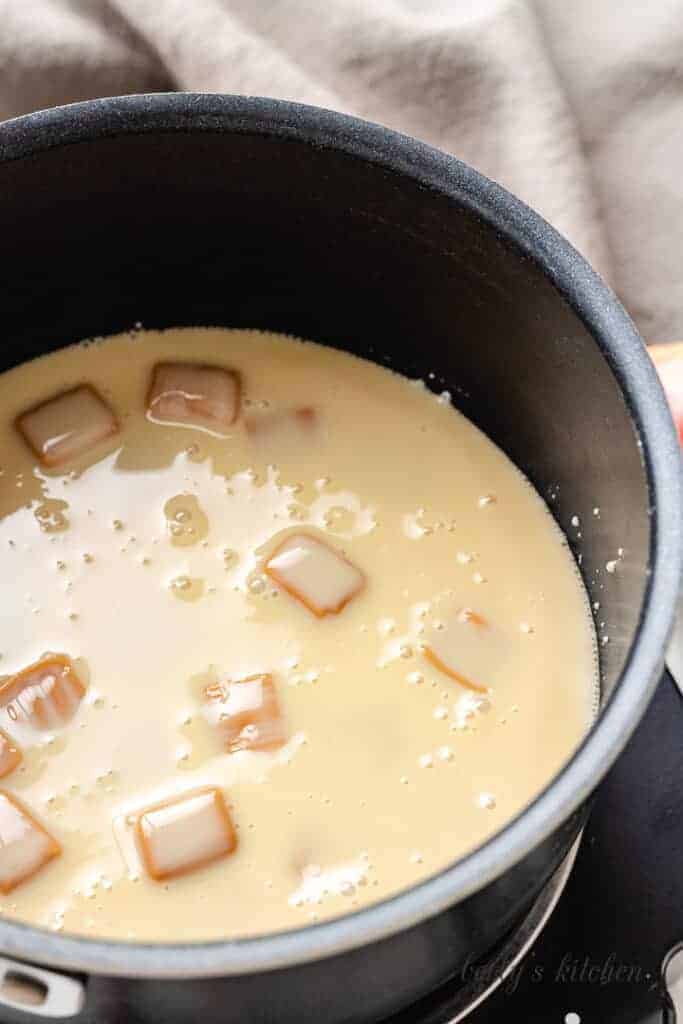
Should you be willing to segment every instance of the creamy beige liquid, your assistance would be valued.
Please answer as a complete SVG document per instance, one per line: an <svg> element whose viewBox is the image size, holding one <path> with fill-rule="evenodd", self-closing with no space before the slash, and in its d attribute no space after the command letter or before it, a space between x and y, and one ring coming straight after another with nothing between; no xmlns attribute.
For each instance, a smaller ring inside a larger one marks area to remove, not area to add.
<svg viewBox="0 0 683 1024"><path fill-rule="evenodd" d="M50 650L69 654L88 673L88 691L72 721L51 733L26 734L0 709L0 725L24 749L24 763L0 782L0 789L20 799L63 847L60 856L0 900L2 915L69 932L163 941L246 935L299 926L378 900L442 869L502 826L544 786L572 752L591 720L596 692L593 632L586 597L565 542L539 497L507 458L468 421L420 385L338 351L258 332L193 329L143 333L65 349L0 376L0 538L1 670L12 675ZM166 883L147 878L132 832L136 813L172 795L209 784L224 790L238 838L236 853ZM156 362L188 359L222 364L242 374L242 412L226 439L192 427L161 425L144 417L150 374ZM119 416L122 431L65 470L43 470L12 422L23 410L84 380L93 384ZM318 619L263 574L262 555L294 528L323 537L365 573L366 587L337 614ZM286 723L288 743L274 753L225 753L199 707L202 687L213 681L268 672L273 676ZM485 697L458 684L424 657L425 623L469 607L492 623L491 650L466 656L489 690ZM314 437L286 428L248 437L244 414L264 408L312 407L319 416Z"/></svg>

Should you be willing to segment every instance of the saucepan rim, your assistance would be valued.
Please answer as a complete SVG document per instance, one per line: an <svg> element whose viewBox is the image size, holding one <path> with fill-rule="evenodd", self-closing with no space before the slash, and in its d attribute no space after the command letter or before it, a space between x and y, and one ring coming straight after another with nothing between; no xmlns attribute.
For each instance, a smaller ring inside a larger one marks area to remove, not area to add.
<svg viewBox="0 0 683 1024"><path fill-rule="evenodd" d="M243 974L290 967L349 951L417 925L496 880L548 837L582 805L620 753L643 714L660 677L679 590L683 552L681 514L683 498L678 440L660 384L633 323L609 288L556 230L509 192L454 157L387 128L332 111L268 98L186 93L156 93L91 100L34 113L0 124L0 162L32 157L50 148L87 143L125 134L224 133L252 134L335 150L440 193L458 205L474 212L488 227L541 269L585 324L617 379L640 440L648 484L652 522L649 575L641 616L628 659L615 690L596 723L570 761L525 810L487 842L435 876L373 906L335 920L292 931L236 940L175 944L129 943L67 936L9 921L0 921L0 948L5 954L55 966L112 975L185 978Z"/></svg>

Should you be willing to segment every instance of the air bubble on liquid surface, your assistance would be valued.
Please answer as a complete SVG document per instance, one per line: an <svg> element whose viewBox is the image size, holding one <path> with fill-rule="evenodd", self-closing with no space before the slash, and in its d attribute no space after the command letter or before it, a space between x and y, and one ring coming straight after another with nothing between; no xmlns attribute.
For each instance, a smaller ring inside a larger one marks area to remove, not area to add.
<svg viewBox="0 0 683 1024"><path fill-rule="evenodd" d="M305 506L293 502L286 505L286 512L289 519L298 522L303 522L306 518L306 511Z"/></svg>
<svg viewBox="0 0 683 1024"><path fill-rule="evenodd" d="M348 896L354 894L357 888L367 885L371 866L364 858L360 857L355 860L323 868L314 864L308 865L302 869L302 880L299 886L289 897L288 902L293 907L316 905L322 902L325 897L336 895Z"/></svg>
<svg viewBox="0 0 683 1024"><path fill-rule="evenodd" d="M373 506L363 504L354 492L343 490L333 493L321 494L311 502L308 511L308 519L322 529L345 539L367 535L375 529L377 524L376 512Z"/></svg>
<svg viewBox="0 0 683 1024"><path fill-rule="evenodd" d="M181 547L193 546L204 540L207 536L209 531L209 520L194 494L179 494L167 500L164 506L164 514L170 541L174 546Z"/></svg>
<svg viewBox="0 0 683 1024"><path fill-rule="evenodd" d="M188 602L192 602L197 600L203 596L205 586L204 580L200 578L195 578L185 575L179 575L171 580L169 584L172 594L182 600Z"/></svg>
<svg viewBox="0 0 683 1024"><path fill-rule="evenodd" d="M62 500L47 498L34 509L34 515L38 523L41 530L46 533L55 533L63 531L69 528L69 520L65 512L69 508L68 503Z"/></svg>
<svg viewBox="0 0 683 1024"><path fill-rule="evenodd" d="M221 549L220 554L224 568L227 570L235 567L238 561L238 555L236 551L226 547Z"/></svg>
<svg viewBox="0 0 683 1024"><path fill-rule="evenodd" d="M453 707L453 723L456 729L464 729L474 720L476 716L489 713L492 707L491 700L487 697L478 695L471 693L465 693L456 700Z"/></svg>
<svg viewBox="0 0 683 1024"><path fill-rule="evenodd" d="M419 539L431 532L424 522L425 508L419 508L413 513L409 513L402 516L402 529L404 534L411 539Z"/></svg>
<svg viewBox="0 0 683 1024"><path fill-rule="evenodd" d="M477 802L482 809L493 810L496 806L496 797L491 793L487 792L483 792L478 795Z"/></svg>
<svg viewBox="0 0 683 1024"><path fill-rule="evenodd" d="M390 632L383 632L379 630L381 636L388 638L383 645L379 656L376 662L378 668L383 668L392 662L400 660L405 661L410 661L415 655L415 649L410 636L398 637L394 638L391 634L395 629L395 625ZM415 676L411 681L417 681Z"/></svg>
<svg viewBox="0 0 683 1024"><path fill-rule="evenodd" d="M353 529L355 520L355 516L352 510L340 505L334 505L329 507L323 515L323 520L324 524L328 530L347 532Z"/></svg>
<svg viewBox="0 0 683 1024"><path fill-rule="evenodd" d="M261 574L257 574L252 576L248 583L248 589L250 593L257 596L264 594L267 588L267 579Z"/></svg>
<svg viewBox="0 0 683 1024"><path fill-rule="evenodd" d="M431 602L421 601L409 606L409 621L406 631L399 634L396 619L386 617L378 620L376 628L379 635L383 641L379 656L376 663L378 668L383 668L392 662L402 661L406 662L420 655L423 650L421 638L424 632L424 621L431 607ZM419 685L423 683L424 677L420 671L409 672L405 677L406 681L412 685Z"/></svg>

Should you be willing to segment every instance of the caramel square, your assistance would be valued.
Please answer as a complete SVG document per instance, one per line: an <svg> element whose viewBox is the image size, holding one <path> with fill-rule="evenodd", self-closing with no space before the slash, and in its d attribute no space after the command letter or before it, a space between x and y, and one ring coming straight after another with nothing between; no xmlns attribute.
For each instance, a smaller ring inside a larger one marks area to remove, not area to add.
<svg viewBox="0 0 683 1024"><path fill-rule="evenodd" d="M307 534L290 534L265 563L265 572L281 587L318 617L339 613L365 586L365 575L338 551L319 539Z"/></svg>
<svg viewBox="0 0 683 1024"><path fill-rule="evenodd" d="M205 689L207 717L219 730L226 748L230 753L242 750L269 751L280 747L286 742L286 730L278 699L274 682L270 674L258 674L237 681L212 684Z"/></svg>
<svg viewBox="0 0 683 1024"><path fill-rule="evenodd" d="M111 409L92 386L84 384L49 399L18 416L15 422L17 428L43 465L48 468L56 468L79 457L104 440L118 432L119 428L116 417Z"/></svg>
<svg viewBox="0 0 683 1024"><path fill-rule="evenodd" d="M464 607L438 629L430 629L424 648L424 656L436 669L462 686L476 692L487 693L489 687L480 681L473 678L463 667L463 659L471 663L473 653L478 654L480 661L490 648L499 646L499 642L492 632L489 622L483 615L468 607Z"/></svg>
<svg viewBox="0 0 683 1024"><path fill-rule="evenodd" d="M73 717L86 691L85 687L78 675L70 658L60 654L48 654L0 684L0 705L6 708L11 721L24 721L41 730L51 730L61 727Z"/></svg>
<svg viewBox="0 0 683 1024"><path fill-rule="evenodd" d="M159 363L154 369L148 397L148 416L155 421L198 426L221 432L233 424L239 412L240 396L240 379L236 372L217 366L189 363Z"/></svg>
<svg viewBox="0 0 683 1024"><path fill-rule="evenodd" d="M232 853L237 845L236 835L222 792L214 786L184 794L179 797L153 806L141 812L136 823L136 838L147 872L155 880L174 878L201 868Z"/></svg>
<svg viewBox="0 0 683 1024"><path fill-rule="evenodd" d="M15 798L6 793L0 793L0 892L7 894L20 884L28 880L62 852L60 845Z"/></svg>

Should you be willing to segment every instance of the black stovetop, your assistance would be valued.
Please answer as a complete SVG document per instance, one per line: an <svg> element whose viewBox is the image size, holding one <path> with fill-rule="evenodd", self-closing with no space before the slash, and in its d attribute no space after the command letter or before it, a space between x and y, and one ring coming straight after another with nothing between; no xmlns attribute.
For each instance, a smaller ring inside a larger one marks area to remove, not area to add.
<svg viewBox="0 0 683 1024"><path fill-rule="evenodd" d="M666 1011L661 980L662 963L668 951L683 940L683 701L670 676L665 676L643 722L598 794L569 882L550 920L528 956L493 995L467 1017L467 1024L666 1024L673 1024L674 1015ZM447 1024L448 994L443 993L408 1012L412 1024Z"/></svg>

